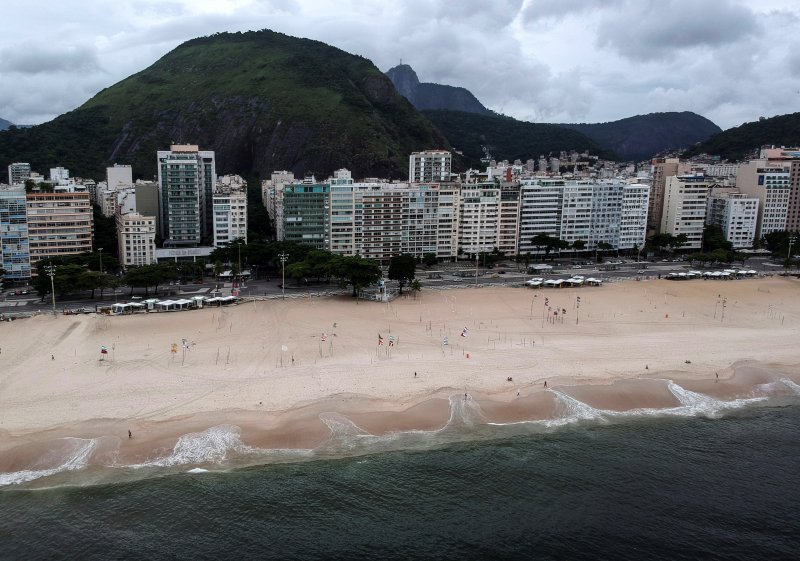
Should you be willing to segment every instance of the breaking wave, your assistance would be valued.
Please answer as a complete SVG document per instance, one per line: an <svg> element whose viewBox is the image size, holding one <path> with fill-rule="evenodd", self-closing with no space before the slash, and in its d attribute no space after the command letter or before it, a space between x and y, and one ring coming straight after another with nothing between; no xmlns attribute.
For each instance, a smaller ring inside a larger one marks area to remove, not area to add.
<svg viewBox="0 0 800 561"><path fill-rule="evenodd" d="M138 477L151 475L144 468L176 473L175 467L182 468L180 473L199 474L214 469L227 469L268 463L301 461L363 455L399 450L421 450L456 442L497 438L526 433L548 431L571 424L606 423L625 418L669 416L701 416L716 418L725 412L767 400L773 396L800 396L800 385L790 380L784 378L753 387L753 396L726 401L686 389L671 380L663 380L677 402L678 406L665 408L643 408L620 411L598 409L571 396L561 389L550 389L556 400L556 418L505 423L490 422L484 415L478 402L468 395L459 394L449 397L449 420L440 428L432 430L403 430L380 435L371 434L344 415L332 412L319 414L319 418L328 428L330 435L326 442L313 449L268 449L253 447L241 442L241 428L235 425L217 425L202 431L182 435L171 449L158 451L141 463L132 464L106 463L101 467L116 473L143 473ZM65 472L85 470L97 450L99 439L66 438L58 459L47 458L47 465L58 464L53 467L23 470L10 473L0 473L0 486L19 485Z"/></svg>

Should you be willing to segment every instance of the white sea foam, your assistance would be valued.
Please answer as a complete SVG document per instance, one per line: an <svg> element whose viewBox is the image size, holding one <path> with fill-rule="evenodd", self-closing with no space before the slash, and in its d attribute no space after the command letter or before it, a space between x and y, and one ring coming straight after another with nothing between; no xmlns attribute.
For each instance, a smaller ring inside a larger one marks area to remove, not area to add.
<svg viewBox="0 0 800 561"><path fill-rule="evenodd" d="M547 426L558 426L579 421L585 421L598 420L602 419L604 415L604 411L594 408L589 405L574 398L558 390L551 390L557 397L561 406L566 410L566 414L558 418L543 422Z"/></svg>
<svg viewBox="0 0 800 561"><path fill-rule="evenodd" d="M0 486L19 484L35 480L40 478L54 475L61 472L79 470L85 468L96 449L98 445L98 439L65 438L60 440L64 441L67 449L63 462L56 467L52 468L37 470L24 470L8 473L0 473Z"/></svg>
<svg viewBox="0 0 800 561"><path fill-rule="evenodd" d="M800 385L796 383L791 380L785 378L780 380L780 382L784 384L786 386L796 395L800 395Z"/></svg>
<svg viewBox="0 0 800 561"><path fill-rule="evenodd" d="M464 426L471 427L485 422L485 418L479 404L471 396L466 394L463 398L460 394L450 396L449 401L449 409L450 409L448 421L444 428L455 426Z"/></svg>
<svg viewBox="0 0 800 561"><path fill-rule="evenodd" d="M168 467L178 465L206 463L219 463L224 461L234 454L245 454L256 450L241 443L240 434L240 428L234 425L217 425L202 432L185 434L179 438L170 455L142 463L125 466L134 468L153 467Z"/></svg>
<svg viewBox="0 0 800 561"><path fill-rule="evenodd" d="M201 468L193 468L189 470L186 473L193 474L207 473L209 470Z"/></svg>

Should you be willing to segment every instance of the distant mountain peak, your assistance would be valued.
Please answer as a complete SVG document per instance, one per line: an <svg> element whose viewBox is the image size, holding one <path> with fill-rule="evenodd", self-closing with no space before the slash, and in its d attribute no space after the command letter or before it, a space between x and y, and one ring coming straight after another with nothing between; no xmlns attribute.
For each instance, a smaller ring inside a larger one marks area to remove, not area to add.
<svg viewBox="0 0 800 561"><path fill-rule="evenodd" d="M14 124L2 118L0 118L0 131L5 130L6 130Z"/></svg>
<svg viewBox="0 0 800 561"><path fill-rule="evenodd" d="M398 92L409 100L418 110L450 110L489 115L494 113L487 108L466 88L430 83L420 82L416 73L409 64L400 64L388 70L386 74L391 80Z"/></svg>

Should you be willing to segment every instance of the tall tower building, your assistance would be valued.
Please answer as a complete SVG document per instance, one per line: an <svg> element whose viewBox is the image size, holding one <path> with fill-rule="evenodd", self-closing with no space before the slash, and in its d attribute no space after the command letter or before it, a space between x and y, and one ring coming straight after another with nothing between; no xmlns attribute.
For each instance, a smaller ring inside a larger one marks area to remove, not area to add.
<svg viewBox="0 0 800 561"><path fill-rule="evenodd" d="M24 187L18 185L6 188L0 188L0 267L5 270L4 279L8 282L22 283L30 279L30 257L26 205L26 195Z"/></svg>
<svg viewBox="0 0 800 561"><path fill-rule="evenodd" d="M648 233L656 233L660 232L664 207L664 200L667 178L671 176L682 175L690 172L690 165L680 162L679 158L661 158L653 161L652 172L652 181L650 193L648 212Z"/></svg>
<svg viewBox="0 0 800 561"><path fill-rule="evenodd" d="M202 245L210 245L213 232L213 191L216 184L215 156L213 151L200 151L197 145L172 145L170 151L158 151L159 225L164 247L196 247Z"/></svg>
<svg viewBox="0 0 800 561"><path fill-rule="evenodd" d="M671 176L667 178L664 199L662 219L660 232L676 236L683 234L687 236L688 241L683 247L687 249L701 249L707 209L707 201L712 184L703 175L689 175L687 176Z"/></svg>

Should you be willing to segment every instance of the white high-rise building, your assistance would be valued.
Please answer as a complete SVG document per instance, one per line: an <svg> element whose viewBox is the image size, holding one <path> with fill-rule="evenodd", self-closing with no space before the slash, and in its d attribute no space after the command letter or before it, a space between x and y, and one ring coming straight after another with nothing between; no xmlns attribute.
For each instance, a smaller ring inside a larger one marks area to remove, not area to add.
<svg viewBox="0 0 800 561"><path fill-rule="evenodd" d="M499 186L492 183L487 184L463 185L460 194L458 239L459 247L463 253L470 254L489 253L499 246L501 192Z"/></svg>
<svg viewBox="0 0 800 561"><path fill-rule="evenodd" d="M758 215L759 199L743 193L716 193L712 192L709 197L706 223L720 227L726 239L732 243L735 249L746 248L752 248L755 238Z"/></svg>
<svg viewBox="0 0 800 561"><path fill-rule="evenodd" d="M210 243L213 235L213 211L212 202L213 192L216 182L215 156L213 151L200 151L197 145L172 145L170 151L157 151L160 219L159 226L162 239L165 247L194 247Z"/></svg>
<svg viewBox="0 0 800 561"><path fill-rule="evenodd" d="M450 151L440 150L428 150L430 151L415 152L410 155L409 160L409 182L414 183L425 183L449 181L450 179L452 158Z"/></svg>
<svg viewBox="0 0 800 561"><path fill-rule="evenodd" d="M130 165L115 164L111 167L107 167L106 170L107 175L106 188L110 190L118 190L133 187L132 168Z"/></svg>
<svg viewBox="0 0 800 561"><path fill-rule="evenodd" d="M248 227L246 182L240 176L224 176L219 179L216 190L213 196L213 245L217 247L224 246L240 238L247 244L247 231Z"/></svg>
<svg viewBox="0 0 800 561"><path fill-rule="evenodd" d="M736 187L742 192L759 199L759 214L755 237L759 239L772 232L786 230L791 192L791 165L779 166L769 163L765 160L754 160L740 166L736 181Z"/></svg>
<svg viewBox="0 0 800 561"><path fill-rule="evenodd" d="M146 265L156 263L155 246L156 220L154 216L144 216L135 212L116 214L119 258L120 264L124 267Z"/></svg>
<svg viewBox="0 0 800 561"><path fill-rule="evenodd" d="M50 182L51 182L57 185L61 184L65 184L69 182L69 170L63 167L58 167L54 168L50 168Z"/></svg>
<svg viewBox="0 0 800 561"><path fill-rule="evenodd" d="M592 251L601 243L607 243L617 250L643 246L646 232L648 206L650 187L644 184L629 184L621 180L585 180L535 179L522 182L519 225L519 253L540 253L544 249L533 244L532 239L539 234L555 237L572 244L579 240L585 242L585 250Z"/></svg>
<svg viewBox="0 0 800 561"><path fill-rule="evenodd" d="M10 186L19 185L24 185L27 180L31 178L31 167L29 163L13 163L8 166L8 180Z"/></svg>
<svg viewBox="0 0 800 561"><path fill-rule="evenodd" d="M620 218L618 243L614 245L619 249L643 248L645 243L647 228L650 189L650 185L638 183L624 185L623 189L622 210Z"/></svg>
<svg viewBox="0 0 800 561"><path fill-rule="evenodd" d="M684 175L682 176L670 176L666 178L662 219L660 232L676 236L683 234L687 236L688 241L682 248L687 249L701 249L706 215L708 195L712 185L704 175Z"/></svg>

